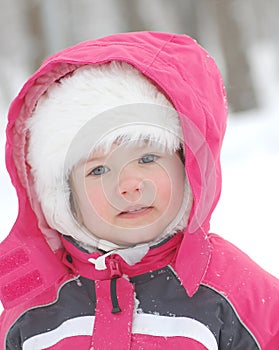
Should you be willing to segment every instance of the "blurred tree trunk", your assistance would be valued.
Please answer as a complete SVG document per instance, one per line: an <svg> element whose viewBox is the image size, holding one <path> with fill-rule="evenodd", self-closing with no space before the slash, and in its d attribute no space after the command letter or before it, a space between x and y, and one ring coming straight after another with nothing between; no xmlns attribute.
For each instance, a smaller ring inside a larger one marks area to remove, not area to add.
<svg viewBox="0 0 279 350"><path fill-rule="evenodd" d="M56 52L70 45L71 45L72 33L72 26L71 19L69 13L69 7L70 3L66 0L54 0L40 1L32 0L38 3L38 11L37 15L40 22L38 25L38 31L41 24L42 37L44 50L44 57Z"/></svg>
<svg viewBox="0 0 279 350"><path fill-rule="evenodd" d="M72 30L71 19L69 15L69 2L65 0L58 0L60 1L52 0L41 1L33 0L25 0L26 6L26 19L29 35L32 39L32 52L30 56L31 67L32 71L39 67L44 59L48 56L72 44Z"/></svg>
<svg viewBox="0 0 279 350"><path fill-rule="evenodd" d="M25 3L14 0L0 0L0 64L0 109L3 111L17 92L21 83L30 72L29 67L30 46L31 41L26 32Z"/></svg>
<svg viewBox="0 0 279 350"><path fill-rule="evenodd" d="M198 40L198 31L199 33L198 27L199 23L198 18L198 14L197 7L198 3L197 1L193 2L192 0L176 0L176 7L175 5L176 16L177 20L176 21L179 28L179 32L182 32Z"/></svg>
<svg viewBox="0 0 279 350"><path fill-rule="evenodd" d="M118 0L118 4L122 14L122 18L124 22L126 28L125 31L139 31L146 30L144 22L138 9L138 5L139 5L137 0Z"/></svg>
<svg viewBox="0 0 279 350"><path fill-rule="evenodd" d="M238 14L232 6L233 3L228 0L224 0L216 2L216 7L217 21L219 28L220 42L223 52L226 70L226 75L227 81L226 85L229 103L233 111L238 112L256 108L258 104L250 73L249 64L247 60L246 53L247 48L244 45L242 41L242 35L238 19L237 21Z"/></svg>
<svg viewBox="0 0 279 350"><path fill-rule="evenodd" d="M44 30L42 26L41 7L41 3L35 0L25 0L25 9L27 28L28 35L32 38L32 48L31 46L32 53L29 57L30 61L30 67L31 71L33 71L40 66L41 63L47 52L46 45L45 35Z"/></svg>

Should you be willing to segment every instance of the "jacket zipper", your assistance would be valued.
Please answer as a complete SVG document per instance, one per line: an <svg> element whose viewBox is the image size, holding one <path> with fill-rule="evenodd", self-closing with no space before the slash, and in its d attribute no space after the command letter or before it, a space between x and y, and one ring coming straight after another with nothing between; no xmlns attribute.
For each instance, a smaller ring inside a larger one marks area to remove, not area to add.
<svg viewBox="0 0 279 350"><path fill-rule="evenodd" d="M110 294L112 305L112 311L110 311L114 314L118 313L122 311L119 305L118 299L117 296L117 290L116 286L117 282L117 279L122 275L120 270L119 263L116 259L112 258L110 259L109 259L108 263L110 271L111 282L110 283Z"/></svg>

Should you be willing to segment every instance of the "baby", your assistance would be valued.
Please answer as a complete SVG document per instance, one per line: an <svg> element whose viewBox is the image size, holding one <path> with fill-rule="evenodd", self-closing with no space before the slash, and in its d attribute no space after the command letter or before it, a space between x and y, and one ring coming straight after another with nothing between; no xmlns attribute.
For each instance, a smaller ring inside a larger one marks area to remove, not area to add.
<svg viewBox="0 0 279 350"><path fill-rule="evenodd" d="M19 197L19 216L9 236L0 246L0 270L1 298L5 309L1 317L0 342L3 349L172 349L255 349L276 350L279 345L279 327L276 310L279 306L279 281L259 267L241 251L217 235L209 233L210 217L218 201L221 189L220 150L226 125L227 109L225 93L219 71L209 54L188 36L165 33L138 32L121 34L79 44L50 57L28 81L11 106L7 146L7 163Z"/></svg>

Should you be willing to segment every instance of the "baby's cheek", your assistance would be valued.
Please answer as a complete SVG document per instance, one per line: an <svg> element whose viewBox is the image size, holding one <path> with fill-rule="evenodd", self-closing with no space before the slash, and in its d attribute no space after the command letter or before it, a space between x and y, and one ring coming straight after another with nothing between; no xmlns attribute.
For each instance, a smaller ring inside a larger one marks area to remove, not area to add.
<svg viewBox="0 0 279 350"><path fill-rule="evenodd" d="M162 174L162 176L160 176L159 181L156 182L156 186L157 198L159 198L164 204L168 203L171 199L172 193L172 189L173 185L169 176L166 176L166 174Z"/></svg>
<svg viewBox="0 0 279 350"><path fill-rule="evenodd" d="M104 205L104 203L102 191L101 191L98 189L86 189L85 195L86 199L86 204L88 208L97 213L99 213Z"/></svg>
<svg viewBox="0 0 279 350"><path fill-rule="evenodd" d="M104 198L99 195L96 192L90 199L90 203L94 212L95 212L100 215L101 214L103 213L106 208L106 204Z"/></svg>

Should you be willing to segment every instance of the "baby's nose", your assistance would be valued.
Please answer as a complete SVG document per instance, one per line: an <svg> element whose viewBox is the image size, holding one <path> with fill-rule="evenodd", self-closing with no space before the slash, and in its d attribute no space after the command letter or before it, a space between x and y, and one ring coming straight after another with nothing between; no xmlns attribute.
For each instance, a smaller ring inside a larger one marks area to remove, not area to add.
<svg viewBox="0 0 279 350"><path fill-rule="evenodd" d="M137 201L141 196L142 195L143 187L143 180L138 176L131 174L121 174L119 181L119 190L122 196L127 200L131 202Z"/></svg>

